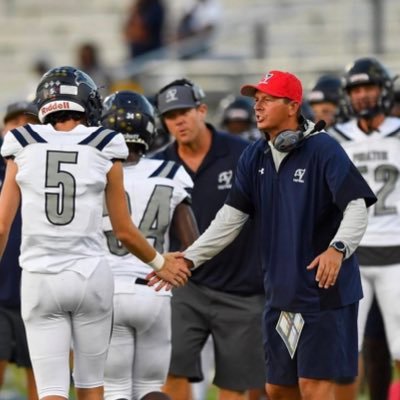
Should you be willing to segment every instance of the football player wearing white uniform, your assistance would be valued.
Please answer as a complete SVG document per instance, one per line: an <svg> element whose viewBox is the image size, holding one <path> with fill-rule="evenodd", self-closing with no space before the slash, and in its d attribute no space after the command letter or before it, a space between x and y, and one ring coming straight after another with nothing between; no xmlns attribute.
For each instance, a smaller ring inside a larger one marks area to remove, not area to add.
<svg viewBox="0 0 400 400"><path fill-rule="evenodd" d="M330 132L342 145L378 197L378 202L369 210L369 223L365 234L357 251L361 272L364 297L360 304L358 321L359 341L359 348L361 351L368 313L375 295L381 310L392 359L396 361L396 365L400 368L400 309L395 305L400 297L400 182L399 178L400 164L399 154L400 150L400 119L388 116L393 104L393 79L383 65L374 58L360 58L348 67L344 76L343 84L349 109L354 117L344 124L336 124Z"/></svg>
<svg viewBox="0 0 400 400"><path fill-rule="evenodd" d="M160 391L165 382L170 362L171 344L171 329L170 292L163 291L157 292L147 286L146 275L152 270L144 262L130 254L116 239L112 231L110 220L105 214L103 226L109 251L107 259L112 268L115 288L113 330L105 369L105 400L125 399L140 400L153 400L170 399ZM132 219L152 245L159 251L164 252L169 246L169 231L172 224L184 247L190 244L198 237L197 225L190 206L190 196L186 189L193 188L193 182L183 167L173 162L142 158L148 150L155 135L155 124L154 109L144 96L130 91L122 91L113 94L106 98L103 104L102 125L107 128L122 132L129 149L129 156L124 165L124 186Z"/></svg>
<svg viewBox="0 0 400 400"><path fill-rule="evenodd" d="M169 282L174 285L184 284L190 274L172 254L163 257L152 247L130 220L124 192L121 161L127 157L128 153L122 134L96 126L100 119L102 107L97 87L89 76L73 67L59 67L50 70L42 78L37 88L36 97L40 121L45 125L29 125L11 130L6 134L1 152L2 156L8 160L5 180L0 199L0 255L4 250L10 227L20 203L22 212L22 240L20 262L22 269L21 305L39 397L51 400L68 398L70 380L69 355L71 342L74 349L74 381L79 400L99 400L103 398L104 368L111 330L113 287L112 271L105 259L102 225L103 202L104 194L115 234L128 250L169 278Z"/></svg>
<svg viewBox="0 0 400 400"><path fill-rule="evenodd" d="M347 121L346 111L343 102L343 98L340 79L334 75L327 74L320 76L310 92L307 94L306 99L314 114L315 121L324 120L326 124L326 129L338 122L342 122Z"/></svg>

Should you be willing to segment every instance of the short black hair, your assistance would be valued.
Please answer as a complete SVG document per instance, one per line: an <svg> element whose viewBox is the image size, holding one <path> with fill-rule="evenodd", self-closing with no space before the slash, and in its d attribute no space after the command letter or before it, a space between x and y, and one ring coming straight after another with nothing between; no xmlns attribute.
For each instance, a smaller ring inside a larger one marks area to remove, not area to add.
<svg viewBox="0 0 400 400"><path fill-rule="evenodd" d="M86 113L75 111L64 110L49 114L45 119L44 123L49 123L54 126L56 123L65 122L72 119L72 120L77 121L82 121L85 125L87 124L87 120L85 114Z"/></svg>

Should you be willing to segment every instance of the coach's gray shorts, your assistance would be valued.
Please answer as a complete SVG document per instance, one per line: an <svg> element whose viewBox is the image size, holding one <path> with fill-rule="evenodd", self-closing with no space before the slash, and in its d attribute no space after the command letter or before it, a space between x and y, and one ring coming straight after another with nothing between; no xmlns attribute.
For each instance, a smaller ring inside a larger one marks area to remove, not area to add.
<svg viewBox="0 0 400 400"><path fill-rule="evenodd" d="M14 362L19 367L31 367L31 363L28 348L25 329L19 308L13 309L0 306L0 360L4 361Z"/></svg>
<svg viewBox="0 0 400 400"><path fill-rule="evenodd" d="M208 336L212 335L214 344L216 369L213 383L220 388L238 391L254 388L264 387L265 381L265 367L261 323L264 300L264 295L246 296L233 295L210 289L190 282L183 287L174 289L171 305L172 309L172 348L171 363L169 373L175 376L186 377L192 382L199 382L204 378L201 367L200 354Z"/></svg>

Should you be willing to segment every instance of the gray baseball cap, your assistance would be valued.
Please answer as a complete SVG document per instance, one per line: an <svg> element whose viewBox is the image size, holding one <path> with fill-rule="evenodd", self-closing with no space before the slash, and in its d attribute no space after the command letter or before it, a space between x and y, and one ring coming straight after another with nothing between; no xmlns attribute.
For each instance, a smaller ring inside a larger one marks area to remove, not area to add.
<svg viewBox="0 0 400 400"><path fill-rule="evenodd" d="M4 123L8 122L11 119L15 117L20 114L29 114L33 115L37 117L38 112L37 109L36 105L31 102L23 100L24 101L21 101L9 104L7 107L4 118Z"/></svg>
<svg viewBox="0 0 400 400"><path fill-rule="evenodd" d="M193 89L189 86L178 85L176 86L172 86L168 88L164 91L158 94L157 99L157 108L161 115L169 111L179 109L196 108L200 103L200 101L195 99L194 96Z"/></svg>

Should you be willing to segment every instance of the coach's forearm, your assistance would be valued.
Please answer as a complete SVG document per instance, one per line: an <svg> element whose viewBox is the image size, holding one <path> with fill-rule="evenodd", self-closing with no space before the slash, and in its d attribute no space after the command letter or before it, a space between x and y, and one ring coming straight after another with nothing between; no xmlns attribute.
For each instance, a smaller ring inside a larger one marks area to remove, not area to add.
<svg viewBox="0 0 400 400"><path fill-rule="evenodd" d="M205 232L189 247L185 250L185 258L193 262L194 268L196 268L216 255L232 242L239 234L243 226L250 216L230 206L225 204L218 212L215 218Z"/></svg>
<svg viewBox="0 0 400 400"><path fill-rule="evenodd" d="M350 202L344 211L344 215L338 230L332 242L337 241L342 241L346 246L346 258L350 257L359 245L367 227L368 221L368 213L364 199L358 199Z"/></svg>

